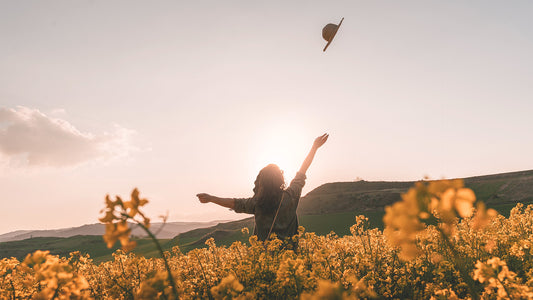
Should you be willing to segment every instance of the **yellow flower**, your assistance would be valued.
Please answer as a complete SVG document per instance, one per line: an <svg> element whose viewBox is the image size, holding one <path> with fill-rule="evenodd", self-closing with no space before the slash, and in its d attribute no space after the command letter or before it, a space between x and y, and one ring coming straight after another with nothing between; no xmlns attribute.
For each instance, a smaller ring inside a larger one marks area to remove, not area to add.
<svg viewBox="0 0 533 300"><path fill-rule="evenodd" d="M454 180L444 180L432 181L428 183L422 182L417 182L414 188L410 188L405 194L402 194L402 200L393 204L385 209L386 213L383 219L385 226L384 233L391 245L397 247L401 247L400 257L407 260L412 259L421 252L416 246L416 235L426 228L425 224L439 225L440 230L447 236L451 236L455 229L458 216L465 218L471 216L473 209L473 204L476 200L475 195L472 190L463 187L463 182L459 179Z"/></svg>
<svg viewBox="0 0 533 300"><path fill-rule="evenodd" d="M301 295L301 300L318 300L337 299L341 300L344 299L348 299L345 294L339 283L334 283L330 281L324 280L318 280L318 287L314 293L305 293Z"/></svg>
<svg viewBox="0 0 533 300"><path fill-rule="evenodd" d="M124 251L129 251L133 249L136 245L136 241L130 241L129 237L131 232L131 227L130 229L125 219L117 223L106 223L106 231L103 238L106 243L108 248L112 248L118 239L122 246Z"/></svg>
<svg viewBox="0 0 533 300"><path fill-rule="evenodd" d="M473 210L473 204L476 200L476 196L472 190L467 188L461 188L456 190L455 199L455 208L459 214L462 218L471 217Z"/></svg>
<svg viewBox="0 0 533 300"><path fill-rule="evenodd" d="M127 213L130 218L134 218L137 214L141 215L144 221L144 225L148 227L149 225L149 219L146 218L143 213L139 211L139 207L143 206L149 202L147 199L140 199L139 196L139 192L137 188L136 188L132 191L131 196L131 200L124 203L124 207L127 211Z"/></svg>
<svg viewBox="0 0 533 300"><path fill-rule="evenodd" d="M479 230L487 226L498 214L496 210L492 209L486 209L485 205L483 203L479 203L476 209L476 213L473 219L473 229L478 230Z"/></svg>
<svg viewBox="0 0 533 300"><path fill-rule="evenodd" d="M105 212L105 215L99 219L102 223L106 224L106 231L103 238L106 243L108 248L112 248L118 239L119 240L124 251L130 251L136 247L136 242L130 240L131 229L129 227L128 220L132 220L139 224L144 225L147 229L150 225L150 219L144 216L144 214L138 209L149 202L148 200L139 198L139 192L136 187L132 192L130 201L124 201L118 196L116 196L116 200L112 201L108 194L105 199L106 206L107 207L100 212ZM139 216L143 219L139 220L134 217Z"/></svg>
<svg viewBox="0 0 533 300"><path fill-rule="evenodd" d="M244 287L236 278L232 273L222 279L218 285L211 288L211 292L212 296L216 299L232 299L239 295L243 291Z"/></svg>

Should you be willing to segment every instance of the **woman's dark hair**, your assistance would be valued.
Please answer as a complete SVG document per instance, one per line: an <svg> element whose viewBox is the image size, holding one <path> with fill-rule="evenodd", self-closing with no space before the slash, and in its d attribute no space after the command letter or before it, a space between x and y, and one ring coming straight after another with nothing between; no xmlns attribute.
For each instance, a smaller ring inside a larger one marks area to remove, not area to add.
<svg viewBox="0 0 533 300"><path fill-rule="evenodd" d="M255 181L254 196L257 202L257 206L264 212L272 212L276 210L280 202L285 186L283 172L276 164L269 164L260 171Z"/></svg>

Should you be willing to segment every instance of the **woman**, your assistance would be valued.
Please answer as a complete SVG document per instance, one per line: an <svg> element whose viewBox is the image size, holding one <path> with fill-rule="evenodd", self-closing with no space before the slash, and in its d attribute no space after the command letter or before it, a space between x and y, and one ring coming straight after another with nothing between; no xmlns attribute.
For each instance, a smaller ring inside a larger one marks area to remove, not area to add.
<svg viewBox="0 0 533 300"><path fill-rule="evenodd" d="M233 198L221 198L204 193L196 194L202 204L210 202L232 209L238 213L243 213L254 214L255 218L255 224L254 235L257 235L259 240L263 241L269 238L270 234L274 233L281 239L289 238L297 234L298 222L296 211L304 184L305 184L306 172L313 160L317 150L326 142L330 135L326 134L316 138L310 151L289 187L285 189L283 173L276 164L272 164L268 165L260 171L255 181L254 194L253 198L245 198L241 199Z"/></svg>

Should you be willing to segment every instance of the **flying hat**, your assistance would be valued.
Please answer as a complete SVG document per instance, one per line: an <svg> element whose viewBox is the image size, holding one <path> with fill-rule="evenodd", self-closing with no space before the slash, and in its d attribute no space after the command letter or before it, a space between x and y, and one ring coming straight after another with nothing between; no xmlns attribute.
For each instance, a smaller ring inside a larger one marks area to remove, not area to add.
<svg viewBox="0 0 533 300"><path fill-rule="evenodd" d="M330 23L325 26L324 27L322 30L322 37L328 42L323 51L327 51L326 50L332 41L336 34L344 19L343 17L338 25Z"/></svg>

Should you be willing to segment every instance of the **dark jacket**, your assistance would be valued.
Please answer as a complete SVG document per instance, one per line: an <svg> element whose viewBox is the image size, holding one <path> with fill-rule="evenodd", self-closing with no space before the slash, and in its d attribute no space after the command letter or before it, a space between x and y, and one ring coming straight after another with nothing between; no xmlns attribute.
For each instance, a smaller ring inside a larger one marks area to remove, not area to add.
<svg viewBox="0 0 533 300"><path fill-rule="evenodd" d="M296 211L304 184L305 186L306 175L302 173L298 172L295 177L291 182L288 188L284 190L281 206L273 227L272 233L274 233L281 239L289 238L298 233L298 219L296 213ZM272 225L277 208L273 211L269 212L263 212L258 205L256 205L256 198L236 198L234 209L236 213L243 213L254 214L255 218L255 224L254 235L257 235L259 240L266 240L269 231Z"/></svg>

